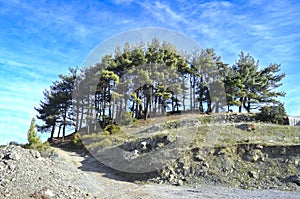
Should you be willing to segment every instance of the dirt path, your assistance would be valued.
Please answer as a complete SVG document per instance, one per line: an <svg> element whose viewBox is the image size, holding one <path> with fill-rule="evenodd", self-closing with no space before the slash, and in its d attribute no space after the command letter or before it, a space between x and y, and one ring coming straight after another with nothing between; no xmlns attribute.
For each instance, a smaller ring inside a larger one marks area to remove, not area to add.
<svg viewBox="0 0 300 199"><path fill-rule="evenodd" d="M78 187L86 191L99 198L115 199L119 198L130 199L145 199L168 198L177 198L181 199L192 198L273 198L295 198L300 198L300 190L295 192L287 192L272 190L253 190L255 191L236 189L231 189L223 187L201 185L196 187L179 186L181 187L166 185L150 184L144 185L136 184L122 180L122 178L115 174L115 172L106 167L90 156L82 156L75 152L59 149L61 148L55 148L59 156L82 171L81 174L74 183L78 185Z"/></svg>

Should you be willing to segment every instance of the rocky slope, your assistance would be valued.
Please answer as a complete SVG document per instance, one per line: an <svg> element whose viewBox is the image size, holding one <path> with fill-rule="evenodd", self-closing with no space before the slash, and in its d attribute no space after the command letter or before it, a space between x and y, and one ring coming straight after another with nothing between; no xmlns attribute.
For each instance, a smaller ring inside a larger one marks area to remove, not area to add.
<svg viewBox="0 0 300 199"><path fill-rule="evenodd" d="M293 191L299 189L300 181L300 153L299 155L300 146L265 146L250 144L243 144L234 146L226 147L209 148L200 150L199 148L195 148L183 154L180 158L170 165L160 171L158 177L150 180L160 183L170 183L174 185L207 183L210 184L218 184L246 189L265 189L288 190Z"/></svg>
<svg viewBox="0 0 300 199"><path fill-rule="evenodd" d="M271 182L273 178L264 176L262 171L258 171L253 168L244 168L247 172L242 176L238 176L238 169L242 169L235 163L243 161L237 157L244 159L251 164L264 164L269 162L268 158L274 158L282 163L283 159L279 157L273 157L270 148L263 148L257 146L251 146L248 151L244 147L236 148L222 148L211 150L206 156L196 149L185 154L175 162L164 169L154 178L147 179L158 183L145 183L146 177L142 184L131 183L119 173L108 168L87 154L79 154L71 151L67 148L56 148L56 154L45 158L35 151L22 148L14 145L0 148L0 198L41 198L45 199L52 198L127 198L139 198L143 199L166 198L270 198L299 198L300 192L298 188L299 178L295 175L292 176L287 173L280 173L283 179L275 179L275 183L281 189L298 190L296 191L262 190L245 190L234 188L230 188L219 185L225 182L225 176L228 176L228 181L235 179L235 177L249 179L249 187L258 182ZM297 161L299 156L289 156L290 164L294 164L297 169L299 168ZM287 148L285 154L296 154L297 148L294 150ZM255 154L249 153L253 150L258 148L262 153ZM170 186L169 183L184 186ZM260 188L267 188L259 184ZM270 154L266 159L265 154ZM219 182L218 186L214 181ZM268 180L263 181L263 177ZM232 154L241 154L236 156ZM274 149L274 152L279 152ZM217 170L220 168L224 170Z"/></svg>
<svg viewBox="0 0 300 199"><path fill-rule="evenodd" d="M23 149L19 146L10 145L0 149L0 198L87 198L91 197L87 192L79 189L73 182L81 176L80 172L74 165L68 164L57 156L53 156L46 158L41 157L40 153L34 150Z"/></svg>

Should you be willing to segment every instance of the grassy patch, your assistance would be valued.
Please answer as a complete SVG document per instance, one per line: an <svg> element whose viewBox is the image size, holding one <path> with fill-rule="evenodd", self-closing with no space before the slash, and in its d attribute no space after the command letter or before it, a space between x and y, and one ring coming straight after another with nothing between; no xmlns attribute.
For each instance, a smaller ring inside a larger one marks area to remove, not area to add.
<svg viewBox="0 0 300 199"><path fill-rule="evenodd" d="M99 133L85 134L81 136L82 143L84 144L87 149L99 148L103 149L104 148L121 145L122 144L126 141L132 138L131 137L131 136L125 132L119 133L114 132L113 134L109 133L106 131Z"/></svg>
<svg viewBox="0 0 300 199"><path fill-rule="evenodd" d="M198 127L196 136L193 145L196 146L202 146L207 144L206 141L212 139L215 146L227 146L239 144L248 143L267 145L283 145L281 146L290 145L295 145L300 144L300 128L296 127L277 125L273 125L261 123L256 123L256 129L252 131L242 130L237 128L237 124L227 124L203 125Z"/></svg>

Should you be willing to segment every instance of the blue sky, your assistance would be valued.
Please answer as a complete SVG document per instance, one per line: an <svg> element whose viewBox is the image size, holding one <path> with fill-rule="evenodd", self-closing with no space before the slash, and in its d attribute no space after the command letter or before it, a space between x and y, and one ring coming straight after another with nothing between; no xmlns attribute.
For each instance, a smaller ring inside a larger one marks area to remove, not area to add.
<svg viewBox="0 0 300 199"><path fill-rule="evenodd" d="M289 115L300 115L300 93L298 88L300 76L298 65L300 61L300 1L285 0L213 1L192 1L177 0L171 1L125 0L98 1L94 0L78 1L54 1L0 0L0 115L0 144L4 144L12 140L20 142L26 142L26 134L29 127L31 118L36 115L34 108L43 98L43 90L49 87L59 74L66 74L69 66L81 66L88 55L98 44L115 35L135 28L154 27L167 28L183 34L198 42L200 46L205 48L210 47L214 48L223 61L231 65L236 61L241 50L250 54L260 61L260 66L265 67L272 63L280 63L286 75L281 89L288 93L283 100Z"/></svg>

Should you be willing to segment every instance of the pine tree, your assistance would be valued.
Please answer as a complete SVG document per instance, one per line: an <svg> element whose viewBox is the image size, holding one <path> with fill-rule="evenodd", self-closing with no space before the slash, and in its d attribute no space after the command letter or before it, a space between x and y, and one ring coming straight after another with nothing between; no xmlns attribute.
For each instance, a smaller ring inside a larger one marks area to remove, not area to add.
<svg viewBox="0 0 300 199"><path fill-rule="evenodd" d="M256 60L251 56L249 54L245 55L245 53L241 52L240 56L239 54L239 59L236 64L232 67L233 71L234 75L235 73L234 84L236 89L235 93L237 98L235 102L239 107L239 112L242 112L242 108L244 108L249 112L251 111L252 107L252 105L259 102L259 100L258 102L260 96L255 92L258 86L257 82L259 82L258 67L258 61L254 61Z"/></svg>
<svg viewBox="0 0 300 199"><path fill-rule="evenodd" d="M41 144L41 141L37 134L36 129L35 131L36 126L35 124L35 120L36 119L32 118L30 127L27 134L27 138L28 140L29 146L36 146Z"/></svg>
<svg viewBox="0 0 300 199"><path fill-rule="evenodd" d="M42 125L37 125L37 127L38 131L43 133L51 131L50 138L51 141L54 136L54 134L57 122L58 114L59 114L57 106L54 102L53 96L51 95L50 91L46 90L44 92L44 101L40 101L40 107L38 108L35 107L35 110L39 113L37 116L37 118L43 121L45 123Z"/></svg>
<svg viewBox="0 0 300 199"><path fill-rule="evenodd" d="M59 127L58 136L60 135L61 127L63 130L63 138L65 135L67 125L68 126L74 126L74 117L72 109L72 92L74 88L77 70L70 68L69 70L71 74L65 75L59 75L60 80L56 81L50 86L50 90L44 90L44 101L40 101L40 107L34 109L38 112L37 118L43 121L45 124L37 126L38 130L42 132L51 132L50 139L52 139L54 135L55 130L57 126Z"/></svg>
<svg viewBox="0 0 300 199"><path fill-rule="evenodd" d="M234 89L235 98L233 104L237 104L239 107L239 112L242 112L242 108L245 108L249 113L253 109L257 109L264 103L276 103L278 102L276 98L279 96L284 96L286 93L274 90L282 85L281 81L285 76L285 74L277 74L280 70L280 65L276 64L271 64L267 67L261 70L258 69L259 61L255 61L253 57L248 54L246 55L241 51L240 58L236 64L232 68L234 76L233 80L232 85Z"/></svg>

